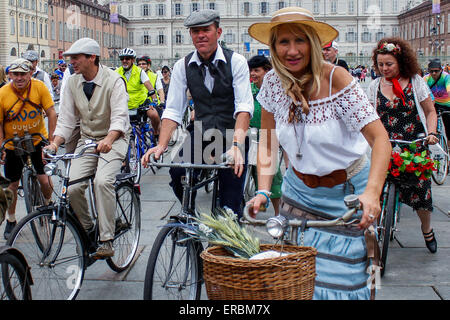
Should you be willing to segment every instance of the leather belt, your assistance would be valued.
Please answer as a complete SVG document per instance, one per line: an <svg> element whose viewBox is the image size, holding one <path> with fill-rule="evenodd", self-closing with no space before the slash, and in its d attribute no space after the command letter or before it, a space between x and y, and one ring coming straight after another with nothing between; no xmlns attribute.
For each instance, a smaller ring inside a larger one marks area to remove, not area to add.
<svg viewBox="0 0 450 320"><path fill-rule="evenodd" d="M342 184L357 174L366 164L367 159L367 155L365 154L358 159L346 169L335 170L329 174L324 176L320 176L309 174L304 174L298 171L293 167L292 168L294 172L304 183L306 185L311 188L324 187L332 188L337 185Z"/></svg>
<svg viewBox="0 0 450 320"><path fill-rule="evenodd" d="M344 183L347 179L347 173L345 169L336 170L325 176L320 176L308 174L304 174L292 168L295 174L303 181L305 185L311 188L324 187L332 188L337 185Z"/></svg>

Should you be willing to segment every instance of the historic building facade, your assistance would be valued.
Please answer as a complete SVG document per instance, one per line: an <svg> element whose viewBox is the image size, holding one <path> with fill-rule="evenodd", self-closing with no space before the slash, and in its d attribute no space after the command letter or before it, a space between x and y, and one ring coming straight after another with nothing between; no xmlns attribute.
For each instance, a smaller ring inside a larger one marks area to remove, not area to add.
<svg viewBox="0 0 450 320"><path fill-rule="evenodd" d="M48 39L48 0L1 0L0 3L0 35L0 64L6 65L15 59L21 56L21 54L27 50L32 49L38 52L41 60L50 58L50 49Z"/></svg>
<svg viewBox="0 0 450 320"><path fill-rule="evenodd" d="M386 36L399 35L399 28L398 15L422 1L400 0L289 0L283 1L273 0L137 0L117 0L119 13L128 19L128 35L129 45L135 49L138 54L147 54L156 59L167 60L168 57L176 58L184 56L193 49L188 31L183 25L183 21L192 11L207 8L218 10L221 15L221 25L223 32L221 39L228 47L249 57L259 53L266 53L268 48L254 40L248 34L248 28L252 23L269 20L272 13L281 8L289 6L302 6L314 13L318 20L326 22L336 27L340 34L338 38L340 56L354 57L361 56L368 56L379 39Z"/></svg>
<svg viewBox="0 0 450 320"><path fill-rule="evenodd" d="M450 55L450 0L441 0L440 7L440 13L432 13L432 5L431 1L427 1L415 7L410 10L399 15L400 35L403 39L408 40L416 51L419 57L424 56L445 56Z"/></svg>
<svg viewBox="0 0 450 320"><path fill-rule="evenodd" d="M119 16L118 23L111 23L109 4L102 5L96 1L86 0L49 0L49 11L48 15L49 25L49 42L51 49L51 59L58 59L62 58L62 53L68 49L72 43L81 38L85 37L89 37L96 40L99 44L101 48L101 55L102 59L112 58L117 55L118 50L127 44L127 32L126 28L127 22L126 18Z"/></svg>

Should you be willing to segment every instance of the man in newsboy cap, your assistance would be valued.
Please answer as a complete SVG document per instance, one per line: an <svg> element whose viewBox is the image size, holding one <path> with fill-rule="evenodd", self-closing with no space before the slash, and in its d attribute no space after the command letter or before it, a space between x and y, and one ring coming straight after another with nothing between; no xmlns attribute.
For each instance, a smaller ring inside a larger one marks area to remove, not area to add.
<svg viewBox="0 0 450 320"><path fill-rule="evenodd" d="M62 93L60 111L55 133L54 142L47 148L57 151L58 147L70 138L74 129L79 121L81 129L81 137L78 145L83 145L86 139L94 140L97 144L96 151L100 153L102 158L84 157L72 160L72 165L70 173L70 180L75 180L95 173L94 188L99 219L100 239L100 244L93 258L104 259L114 256L114 252L112 244L115 233L115 219L116 203L114 189L115 175L119 172L128 147L130 127L127 102L128 98L124 82L118 73L99 63L100 53L100 46L95 40L88 38L82 38L73 43L71 47L63 55L69 57L75 73L69 77ZM94 225L89 213L88 206L85 196L86 183L79 183L70 186L68 190L72 206L86 231L92 233Z"/></svg>
<svg viewBox="0 0 450 320"><path fill-rule="evenodd" d="M40 68L38 65L39 59L39 55L37 51L32 50L28 50L22 54L22 58L23 58L31 62L32 66L32 77L37 79L43 81L48 89L52 97L53 100L54 97L53 88L52 86L50 77L48 73Z"/></svg>
<svg viewBox="0 0 450 320"><path fill-rule="evenodd" d="M246 59L242 55L219 46L218 41L222 33L220 26L220 17L217 11L207 9L193 12L185 19L184 26L188 28L195 50L174 64L165 110L162 116L162 127L158 145L148 151L142 160L143 165L147 166L150 154L154 154L157 160L166 149L172 133L181 122L187 105L187 97L186 92L188 88L195 104L195 124L191 133L190 158L184 160L194 162L199 159L210 161L209 155L202 155L208 143L193 141L208 129L215 130L214 136L219 138L214 140L215 146L220 142L219 148L215 148L216 162L220 155L228 149L227 155L235 161L234 170L219 170L219 191L220 207L226 206L232 209L237 215L241 216L242 191L245 174L244 160L248 149L245 145L246 134L253 111L253 99L250 86L248 65ZM179 200L182 201L182 190L181 177L185 175L185 170L181 168L171 168L170 173L172 180L170 184ZM232 132L232 139L225 140L227 130ZM195 150L199 155L195 156ZM201 156L198 151L202 151Z"/></svg>

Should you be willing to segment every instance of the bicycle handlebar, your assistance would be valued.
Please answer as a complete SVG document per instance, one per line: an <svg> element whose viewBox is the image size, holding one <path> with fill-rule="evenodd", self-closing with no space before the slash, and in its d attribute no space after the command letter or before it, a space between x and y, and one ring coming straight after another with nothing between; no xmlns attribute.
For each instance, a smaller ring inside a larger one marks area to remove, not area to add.
<svg viewBox="0 0 450 320"><path fill-rule="evenodd" d="M423 137L415 140L407 141L409 140L395 139L389 139L390 142L397 143L409 144L414 143L425 141L427 140L426 137Z"/></svg>
<svg viewBox="0 0 450 320"><path fill-rule="evenodd" d="M188 168L197 169L229 169L229 162L226 161L218 164L194 164L189 162L185 163L167 163L157 162L154 157L154 154L151 154L150 159L150 164L159 167L181 168L183 168L190 169ZM162 155L161 157L161 162L162 160Z"/></svg>
<svg viewBox="0 0 450 320"><path fill-rule="evenodd" d="M5 145L10 142L14 142L13 141L15 137L11 138L10 138L3 141L0 147L0 152L1 152L5 149ZM49 143L48 139L44 137L41 133L31 133L30 135L32 139L34 136L38 136L47 144ZM20 140L17 142L21 143L26 140L30 138L24 136L23 137L19 137ZM25 151L27 150L22 149ZM33 138L32 140L34 140Z"/></svg>
<svg viewBox="0 0 450 320"><path fill-rule="evenodd" d="M312 227L325 227L344 226L354 224L360 221L359 219L350 220L355 213L361 208L357 196L353 195L348 195L344 200L346 204L350 209L342 216L332 220L319 221L317 220L306 220L306 222L296 219L292 219L288 220L288 225L292 227L301 227L305 223L305 228ZM256 225L266 225L267 220L259 219L252 218L249 213L249 209L251 208L251 204L247 204L243 211L244 224L246 220L249 224ZM353 197L350 199L351 203L347 203L347 197Z"/></svg>
<svg viewBox="0 0 450 320"><path fill-rule="evenodd" d="M87 149L92 148L97 148L98 144L91 141L87 140L85 145L81 149L78 153L68 154L70 153L64 154L54 154L47 149L43 149L44 154L47 156L54 162L61 160L67 160L76 159L82 157ZM88 154L86 155L92 156L101 157L97 154Z"/></svg>

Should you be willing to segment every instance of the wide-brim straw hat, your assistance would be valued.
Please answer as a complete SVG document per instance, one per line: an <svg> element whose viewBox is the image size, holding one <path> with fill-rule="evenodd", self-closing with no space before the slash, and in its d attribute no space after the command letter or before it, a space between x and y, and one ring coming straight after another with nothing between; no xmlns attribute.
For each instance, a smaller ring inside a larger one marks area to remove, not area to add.
<svg viewBox="0 0 450 320"><path fill-rule="evenodd" d="M298 7L287 7L274 12L270 22L253 23L248 30L251 37L265 44L270 45L271 29L276 26L282 24L291 24L306 25L312 27L316 32L320 40L322 46L336 39L339 33L334 27L324 22L316 21L312 13L306 9Z"/></svg>

